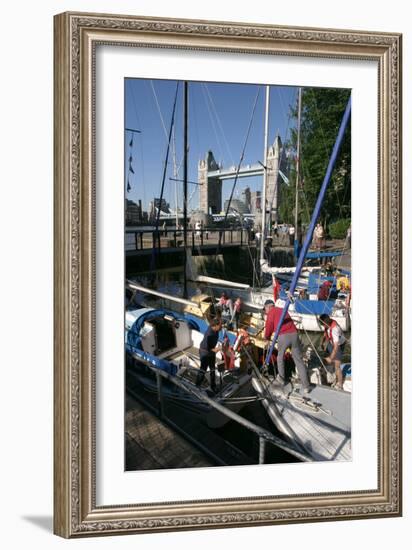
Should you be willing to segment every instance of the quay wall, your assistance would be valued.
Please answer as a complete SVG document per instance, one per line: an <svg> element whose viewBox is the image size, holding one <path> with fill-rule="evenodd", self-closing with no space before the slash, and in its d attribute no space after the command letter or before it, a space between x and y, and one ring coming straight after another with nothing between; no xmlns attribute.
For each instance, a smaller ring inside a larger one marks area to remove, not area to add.
<svg viewBox="0 0 412 550"><path fill-rule="evenodd" d="M191 256L191 263L194 271L201 275L206 275L226 278L233 281L250 283L253 278L254 265L257 269L259 265L259 255L256 247L237 246L233 247L223 248L218 255L215 250L198 251ZM184 249L162 249L153 256L149 251L143 251L132 254L126 254L126 261L125 268L127 277L133 274L144 273L163 269L180 268L184 266ZM293 249L290 247L285 247L267 250L271 258L271 266L294 266Z"/></svg>

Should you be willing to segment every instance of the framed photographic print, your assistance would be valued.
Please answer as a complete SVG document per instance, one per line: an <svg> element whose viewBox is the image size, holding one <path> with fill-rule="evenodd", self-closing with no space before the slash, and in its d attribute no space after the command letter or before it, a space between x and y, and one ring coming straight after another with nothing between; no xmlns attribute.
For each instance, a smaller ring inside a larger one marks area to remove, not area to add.
<svg viewBox="0 0 412 550"><path fill-rule="evenodd" d="M63 537L262 525L293 522L397 516L401 515L401 315L400 296L401 274L401 35L393 34L64 12L55 17L55 531Z"/></svg>

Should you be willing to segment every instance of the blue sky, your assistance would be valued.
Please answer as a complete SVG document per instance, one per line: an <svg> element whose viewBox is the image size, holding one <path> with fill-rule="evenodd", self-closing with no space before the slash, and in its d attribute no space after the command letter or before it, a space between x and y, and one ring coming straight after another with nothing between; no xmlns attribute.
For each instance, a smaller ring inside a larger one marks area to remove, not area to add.
<svg viewBox="0 0 412 550"><path fill-rule="evenodd" d="M252 114L254 104L257 96L256 107L242 165L263 161L265 88L259 85L195 82L189 82L189 134L188 179L197 182L197 167L199 160L205 157L209 149L213 151L216 161L226 167L238 164ZM142 133L134 135L132 151L134 174L130 174L131 191L125 197L135 201L141 199L145 211L154 196L159 197L167 145L167 134L169 130L177 81L125 79L125 127L137 129ZM289 119L290 105L296 106L297 87L271 86L269 118L269 145L273 142L278 131L283 142L289 135L290 128L296 124L295 120ZM175 183L168 178L174 177L174 157L179 170L177 178L183 179L183 83L180 81L175 119L176 156L170 151L164 196L173 209L175 205ZM253 190L260 190L262 185L261 177L240 179L236 187L235 198L247 185ZM199 200L198 187L189 183L189 210L198 208ZM233 180L226 180L223 184L223 200L229 197ZM127 173L131 134L126 131L126 146L125 164ZM182 207L182 183L178 183L178 205Z"/></svg>

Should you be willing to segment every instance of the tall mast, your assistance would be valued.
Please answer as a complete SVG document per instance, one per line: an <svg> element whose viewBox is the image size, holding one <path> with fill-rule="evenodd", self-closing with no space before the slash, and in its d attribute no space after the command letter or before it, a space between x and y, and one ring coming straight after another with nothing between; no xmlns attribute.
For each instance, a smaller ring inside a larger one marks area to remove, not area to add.
<svg viewBox="0 0 412 550"><path fill-rule="evenodd" d="M178 221L178 187L177 176L178 172L177 168L176 151L176 142L175 127L173 127L173 137L172 135L173 143L173 171L175 180L174 185L175 183L175 190L174 188L175 194L175 221L176 229L178 229L179 222Z"/></svg>
<svg viewBox="0 0 412 550"><path fill-rule="evenodd" d="M184 116L184 150L183 183L183 210L184 226L183 230L184 238L184 282L183 297L186 299L188 295L187 290L187 275L186 271L187 253L187 201L188 167L188 82L184 81L184 106L183 110Z"/></svg>
<svg viewBox="0 0 412 550"><path fill-rule="evenodd" d="M275 141L274 150L273 165L271 169L273 170L273 198L269 202L270 221L272 221L272 209L274 215L273 217L276 224L278 223L278 185L280 162L282 145L279 133L279 130L278 130Z"/></svg>
<svg viewBox="0 0 412 550"><path fill-rule="evenodd" d="M302 97L302 88L299 87L298 94L298 108L297 131L297 139L296 162L296 176L295 199L295 231L294 250L294 254L297 260L299 254L298 248L299 244L298 237L298 209L299 193L300 171L300 160L301 138L300 134L301 132L301 119Z"/></svg>
<svg viewBox="0 0 412 550"><path fill-rule="evenodd" d="M264 145L264 163L263 178L262 201L262 225L261 230L260 253L260 260L263 261L264 259L264 245L266 234L266 210L267 178L267 162L268 140L268 132L269 110L269 105L270 87L268 84L266 87L265 110L265 122Z"/></svg>
<svg viewBox="0 0 412 550"><path fill-rule="evenodd" d="M158 237L158 232L160 220L160 216L165 184L165 180L167 171L170 148L171 142L172 132L174 125L174 120L178 95L179 82L177 82L175 95L173 107L172 115L168 137L166 155L163 172L161 189L158 208L157 211L155 223L155 233ZM151 263L151 269L154 270L155 268L155 261L156 253L160 251L160 242L158 251L155 246L152 248ZM154 200L154 211L156 208Z"/></svg>

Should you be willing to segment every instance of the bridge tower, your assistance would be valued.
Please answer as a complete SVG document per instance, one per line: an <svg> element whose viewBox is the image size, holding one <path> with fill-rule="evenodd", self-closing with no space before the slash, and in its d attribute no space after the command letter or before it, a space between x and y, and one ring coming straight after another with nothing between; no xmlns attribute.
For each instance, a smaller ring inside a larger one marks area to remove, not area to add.
<svg viewBox="0 0 412 550"><path fill-rule="evenodd" d="M216 162L214 157L212 151L208 151L206 159L201 159L198 164L198 182L200 186L200 202L199 207L201 211L207 214L217 214L221 212L222 206L222 181L217 177L209 177L208 173L219 170L219 166Z"/></svg>
<svg viewBox="0 0 412 550"><path fill-rule="evenodd" d="M267 188L266 192L267 202L267 208L271 214L273 211L273 221L277 223L278 221L278 182L280 158L280 154L282 143L279 135L277 135L273 144L273 145L268 148L267 161Z"/></svg>

